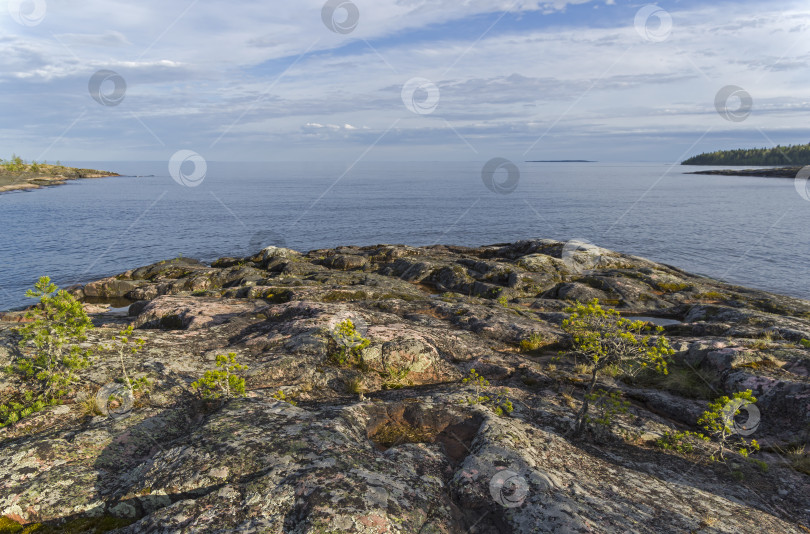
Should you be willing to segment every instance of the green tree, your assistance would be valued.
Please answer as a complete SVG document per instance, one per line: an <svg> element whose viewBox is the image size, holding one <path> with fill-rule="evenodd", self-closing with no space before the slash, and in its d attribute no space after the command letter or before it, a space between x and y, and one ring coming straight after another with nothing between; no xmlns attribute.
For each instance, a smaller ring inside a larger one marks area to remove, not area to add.
<svg viewBox="0 0 810 534"><path fill-rule="evenodd" d="M332 336L335 340L338 346L336 351L331 356L332 360L339 365L353 364L363 367L362 356L362 351L370 345L370 340L364 337L357 331L355 326L351 319L345 319L336 325L332 332Z"/></svg>
<svg viewBox="0 0 810 534"><path fill-rule="evenodd" d="M594 408L596 415L592 418L588 413L584 417L585 422L591 424L599 425L605 428L609 428L613 425L615 415L620 414L627 413L630 403L624 400L620 392L616 391L609 392L603 389L598 389L593 392L586 395L586 399Z"/></svg>
<svg viewBox="0 0 810 534"><path fill-rule="evenodd" d="M32 321L17 329L22 337L20 344L23 356L16 361L12 370L39 383L43 395L48 399L57 399L67 394L69 386L76 380L75 372L90 365L92 351L81 348L80 343L86 340L86 332L94 326L78 300L66 291L61 290L46 277L41 277L33 289L26 292L26 297L39 299L39 305L25 315Z"/></svg>
<svg viewBox="0 0 810 534"><path fill-rule="evenodd" d="M786 165L801 166L810 164L810 144L800 145L777 146L770 148L738 149L703 153L683 161L681 165L720 165L733 166L750 165L775 166Z"/></svg>
<svg viewBox="0 0 810 534"><path fill-rule="evenodd" d="M596 298L586 304L578 303L564 310L571 315L562 324L562 329L572 335L574 354L583 356L591 363L591 378L586 390L582 406L576 416L575 431L578 434L582 432L588 413L589 406L600 372L606 368L614 366L626 375L634 375L644 369L654 369L661 374L667 374L667 359L674 353L666 337L659 334L664 330L659 327L654 330L657 335L651 335L652 328L644 321L631 321L621 317L617 311L611 308L603 309Z"/></svg>
<svg viewBox="0 0 810 534"><path fill-rule="evenodd" d="M221 399L225 401L245 394L245 379L236 373L249 369L246 365L239 364L236 360L237 354L232 352L227 355L216 355L216 370L206 371L203 377L191 384L192 389L200 393L204 400L214 400Z"/></svg>
<svg viewBox="0 0 810 534"><path fill-rule="evenodd" d="M131 379L128 372L125 364L124 355L128 353L134 355L141 351L145 344L145 340L141 338L132 338L134 327L130 325L113 337L113 343L106 349L116 351L121 365L123 381L133 396L136 390L145 389L150 385L146 376L139 379Z"/></svg>
<svg viewBox="0 0 810 534"><path fill-rule="evenodd" d="M512 412L514 408L513 404L505 393L509 392L508 388L503 392L499 391L494 394L489 394L490 384L488 380L482 376L473 368L469 372L468 376L462 379L462 384L471 385L475 391L475 397L467 397L467 403L471 405L482 404L491 406L496 415L501 416Z"/></svg>
<svg viewBox="0 0 810 534"><path fill-rule="evenodd" d="M41 277L33 289L26 292L26 296L40 299L39 304L25 315L30 322L16 330L21 336L21 354L4 372L21 376L24 380L24 388L17 392L6 404L0 405L0 428L12 424L49 405L59 404L62 398L67 395L76 379L76 372L90 364L91 351L82 349L80 343L86 340L85 332L93 327L80 302L67 292L58 290L48 277Z"/></svg>
<svg viewBox="0 0 810 534"><path fill-rule="evenodd" d="M708 433L717 439L717 453L721 461L725 461L725 451L735 452L745 457L760 447L756 440L748 440L745 436L755 430L759 420L758 409L747 407L756 403L757 399L752 394L751 390L734 393L732 397L723 396L709 404L709 408L697 421ZM742 409L748 410L749 416L749 423L753 418L753 424L750 428L739 426L734 419L741 413Z"/></svg>

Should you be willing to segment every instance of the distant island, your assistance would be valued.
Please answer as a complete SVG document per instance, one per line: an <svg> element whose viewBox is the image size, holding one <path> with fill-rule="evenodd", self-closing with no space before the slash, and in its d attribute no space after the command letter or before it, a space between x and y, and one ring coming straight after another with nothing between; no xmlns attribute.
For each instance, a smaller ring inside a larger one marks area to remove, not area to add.
<svg viewBox="0 0 810 534"><path fill-rule="evenodd" d="M11 159L7 160L0 159L0 193L9 191L37 189L43 187L61 185L70 180L89 178L97 178L119 176L119 174L111 172L91 169L84 169L64 166L59 163L51 164L45 162L39 163L35 161L27 162L14 154Z"/></svg>
<svg viewBox="0 0 810 534"><path fill-rule="evenodd" d="M680 165L708 165L741 166L745 165L760 166L801 167L805 165L810 165L810 144L798 145L778 146L771 148L739 149L731 150L723 150L700 154L683 161Z"/></svg>
<svg viewBox="0 0 810 534"><path fill-rule="evenodd" d="M586 160L528 160L527 163L531 162L532 163L536 163L534 162L541 163L596 163L596 161Z"/></svg>

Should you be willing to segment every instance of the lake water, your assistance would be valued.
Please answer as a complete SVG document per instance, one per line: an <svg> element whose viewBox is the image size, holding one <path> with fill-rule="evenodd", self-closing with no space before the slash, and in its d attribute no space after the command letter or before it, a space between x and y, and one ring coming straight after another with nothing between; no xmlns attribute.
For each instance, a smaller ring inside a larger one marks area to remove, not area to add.
<svg viewBox="0 0 810 534"><path fill-rule="evenodd" d="M399 243L417 246L437 243L480 245L531 238L580 239L618 251L638 255L712 277L802 298L810 298L810 204L797 194L792 179L683 175L698 168L652 163L519 163L520 179L516 189L508 195L487 190L481 178L482 162L360 163L353 167L338 163L208 163L208 173L199 187L184 187L171 179L166 162L148 163L73 162L68 164L147 176L74 181L59 187L0 195L0 310L25 304L24 292L40 275L48 275L62 286L83 282L180 255L208 260L227 255L248 255L269 244L282 244L302 251L351 244Z"/></svg>

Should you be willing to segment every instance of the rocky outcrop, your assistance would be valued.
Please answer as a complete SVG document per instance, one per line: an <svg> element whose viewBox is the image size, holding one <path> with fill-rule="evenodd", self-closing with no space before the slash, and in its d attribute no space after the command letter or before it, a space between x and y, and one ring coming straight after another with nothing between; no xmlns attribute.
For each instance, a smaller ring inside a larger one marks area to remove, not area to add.
<svg viewBox="0 0 810 534"><path fill-rule="evenodd" d="M67 167L61 165L39 164L26 164L22 163L16 164L10 164L0 165L0 193L14 191L38 189L44 187L62 185L68 181L79 179L87 179L120 176L116 173L105 171Z"/></svg>
<svg viewBox="0 0 810 534"><path fill-rule="evenodd" d="M605 249L570 250L560 241L531 240L476 248L441 246L419 248L387 245L298 252L273 246L247 258L223 258L209 265L188 259L167 260L71 290L98 310L101 302L130 303L129 313L97 312L86 345L97 349L94 365L81 371L83 387L65 405L50 407L0 431L0 515L20 523L70 524L78 520L112 521L118 532L452 533L467 532L806 532L810 524L810 475L797 466L795 452L810 439L810 350L799 342L810 337L810 302L734 286ZM667 376L601 377L601 387L618 392L632 404L611 429L575 439L568 433L589 375L564 353L571 343L560 327L571 302L596 297L630 317L670 318L665 331L676 351ZM745 389L753 390L760 422L752 436L763 444L756 463L738 457L725 464L709 461L705 453L666 451L653 444L666 431L691 430L710 399ZM112 390L121 373L118 355L105 348L115 331L131 323L146 341L144 351L124 356L131 375L151 380L150 393L138 395L128 412L94 411L87 401ZM222 403L204 403L193 394L189 385L213 367L217 355L232 352L246 365L246 397ZM368 342L357 361L334 358L342 345L334 327L348 318ZM499 416L492 402L474 403L480 392L461 381L473 369L489 380L486 396L510 400L515 410ZM16 358L15 313L0 319L0 367ZM9 398L19 385L13 375L0 375L0 397Z"/></svg>
<svg viewBox="0 0 810 534"><path fill-rule="evenodd" d="M779 167L777 168L743 169L704 170L685 174L719 175L732 176L746 176L765 177L788 178L794 179L803 167Z"/></svg>

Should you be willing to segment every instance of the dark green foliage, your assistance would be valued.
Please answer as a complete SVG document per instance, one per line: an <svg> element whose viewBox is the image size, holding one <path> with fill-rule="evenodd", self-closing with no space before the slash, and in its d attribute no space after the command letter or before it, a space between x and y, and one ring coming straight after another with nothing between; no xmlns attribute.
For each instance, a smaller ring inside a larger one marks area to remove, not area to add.
<svg viewBox="0 0 810 534"><path fill-rule="evenodd" d="M76 378L76 372L90 365L91 351L80 348L80 343L86 340L85 332L93 327L80 302L64 290L60 290L46 277L41 277L33 289L26 292L26 297L39 299L39 305L25 315L32 321L17 329L22 338L20 342L21 354L12 365L4 370L8 373L15 374L24 379L27 390L18 393L15 398L0 407L0 427L13 423L49 405L58 404L60 399L68 395Z"/></svg>
<svg viewBox="0 0 810 534"><path fill-rule="evenodd" d="M738 166L744 165L765 166L801 166L810 164L810 144L800 145L777 146L773 148L747 149L741 149L709 152L698 155L683 161L681 165L715 165Z"/></svg>
<svg viewBox="0 0 810 534"><path fill-rule="evenodd" d="M42 277L35 285L35 289L26 293L27 298L40 298L40 305L25 316L33 321L17 329L22 336L20 344L25 356L17 361L13 369L17 373L40 382L44 394L50 398L61 397L67 393L67 388L75 379L74 371L90 366L90 351L82 349L78 344L86 340L85 332L94 326L78 300L64 290L58 290L57 286L51 283L49 277Z"/></svg>
<svg viewBox="0 0 810 534"><path fill-rule="evenodd" d="M48 406L60 403L57 399L48 400L42 395L36 395L31 391L27 391L17 396L15 400L11 400L4 404L0 404L0 428L13 424L22 419L42 410Z"/></svg>
<svg viewBox="0 0 810 534"><path fill-rule="evenodd" d="M61 398L68 394L76 378L75 372L90 365L91 351L80 348L79 343L86 340L84 333L94 326L78 300L66 291L61 291L44 275L25 295L30 298L39 298L39 306L25 315L32 321L16 330L22 337L20 344L22 354L5 372L18 375L25 381L26 389L18 392L4 404L0 405L0 428L7 426L45 408L59 403Z"/></svg>

